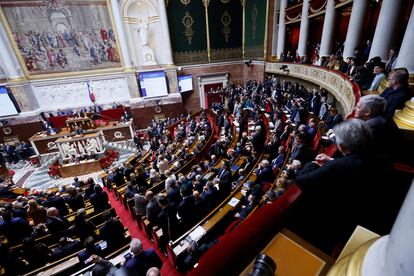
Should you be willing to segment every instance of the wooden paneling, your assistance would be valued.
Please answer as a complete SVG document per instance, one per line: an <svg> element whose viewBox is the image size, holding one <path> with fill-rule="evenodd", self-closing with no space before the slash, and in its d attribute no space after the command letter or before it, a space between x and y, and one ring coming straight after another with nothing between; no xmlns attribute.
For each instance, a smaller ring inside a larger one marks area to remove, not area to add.
<svg viewBox="0 0 414 276"><path fill-rule="evenodd" d="M43 130L41 122L39 121L40 122L26 123L25 123L17 125L11 125L9 126L13 132L9 135L5 135L1 126L0 128L0 142L3 142L5 137L6 138L14 136L18 136L21 141L26 140L26 141L34 134Z"/></svg>
<svg viewBox="0 0 414 276"><path fill-rule="evenodd" d="M136 128L140 129L145 128L147 128L151 120L154 119L154 115L158 115L155 110L155 109L154 105L150 107L145 107L136 109L132 109L131 112L134 120L134 124ZM178 104L160 105L161 109L161 110L160 114L164 114L166 118L167 117L177 117L181 115L184 111L184 108L182 103L176 103Z"/></svg>

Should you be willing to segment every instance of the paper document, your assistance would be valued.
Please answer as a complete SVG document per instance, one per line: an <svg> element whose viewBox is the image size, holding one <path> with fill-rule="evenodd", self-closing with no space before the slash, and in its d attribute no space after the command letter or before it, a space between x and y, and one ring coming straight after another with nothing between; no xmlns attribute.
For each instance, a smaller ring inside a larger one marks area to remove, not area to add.
<svg viewBox="0 0 414 276"><path fill-rule="evenodd" d="M240 200L234 197L227 203L231 206L234 207L238 204L238 203Z"/></svg>
<svg viewBox="0 0 414 276"><path fill-rule="evenodd" d="M189 234L189 235L192 240L197 242L200 238L206 234L206 232L203 227L199 226L194 230L194 231Z"/></svg>

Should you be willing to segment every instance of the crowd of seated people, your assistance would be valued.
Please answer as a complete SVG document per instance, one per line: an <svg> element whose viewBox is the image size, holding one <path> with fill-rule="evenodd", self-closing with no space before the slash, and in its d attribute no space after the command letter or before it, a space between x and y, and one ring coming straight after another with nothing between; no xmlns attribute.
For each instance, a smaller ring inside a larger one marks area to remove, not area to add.
<svg viewBox="0 0 414 276"><path fill-rule="evenodd" d="M214 128L205 112L177 123L173 132L167 129L167 123L152 122L147 132L151 145L148 157L122 167L112 168L107 177L111 187L127 186L125 196L134 199L136 216L146 216L152 225L161 227L168 240L173 240L189 228L231 193L236 185L246 181L246 172L254 171L257 180L245 182L247 189L234 217L242 220L251 214L260 203L273 204L295 182L303 189L304 197L291 217L290 227L328 252L337 240L344 241L356 222L382 230L386 228L385 224L378 226L379 217L371 215L376 205L366 209L365 200L373 188L369 183L377 184L386 192L383 175L390 171L389 164L396 159L384 133L398 138L398 131L389 116L387 97L372 95L362 97L355 108L355 119L345 121L335 108L335 102L328 103L326 91L310 91L301 86L271 76L262 82L250 80L243 85L231 85L225 89L226 94L222 102L214 104L218 128L225 138L220 138L210 146L205 162L200 162L192 167L188 174L177 173L184 164L198 154ZM54 254L42 245L34 243L28 217L36 225L44 226L59 242L59 248L72 248L83 244L86 248L82 260L92 259L97 263L104 263L95 244L96 238L105 237L109 244L115 232L120 233L122 226L115 218L107 217L105 224L107 229L101 228L100 237L96 237L93 232L95 225L85 219L84 204L77 187L83 187L83 183L76 179L64 198L60 193L20 198L4 211L0 232L11 242L23 243L24 247L20 253L27 260L37 258L36 263L43 264ZM88 198L95 209L100 211L109 208L108 197L101 187L88 180L83 197ZM315 138L327 132L332 132L340 153L336 157L320 154L314 150ZM390 73L395 79L391 80L388 95L391 105L394 94L407 85L408 79L403 70ZM142 247L139 241L134 240L130 247L134 257L125 263L128 269L142 269L141 263ZM241 154L246 157L246 163L233 174L231 166ZM63 216L68 213L68 207L77 213L72 228ZM331 208L338 211L337 219L322 231L325 226ZM165 180L165 193L155 194L150 188ZM240 128L237 143L232 143L232 124ZM79 240L77 246L73 245L68 233L76 232ZM259 153L266 151L269 159L262 159L259 165L255 166ZM266 138L265 127L262 117L265 113L271 134ZM204 179L206 172L214 172L214 179ZM378 200L384 200L383 193L377 191ZM275 183L268 190L264 189L267 183ZM323 235L323 245L316 242ZM154 266L160 266L154 255ZM346 204L351 199L354 206ZM7 246L2 243L2 252ZM383 205L384 212L390 211ZM32 252L39 252L35 258Z"/></svg>
<svg viewBox="0 0 414 276"><path fill-rule="evenodd" d="M80 250L86 245L87 250L92 238L94 242L102 240L106 241L109 247L114 248L126 243L124 228L118 219L113 218L113 214L109 213L110 207L107 195L97 183L90 177L85 183L76 177L74 183L60 187L58 191L51 189L45 193L39 190L33 190L26 196L18 196L14 202L3 205L1 209L0 231L1 239L1 252L2 266L10 276L24 273L65 257ZM103 223L95 224L92 220L92 215L100 215Z"/></svg>
<svg viewBox="0 0 414 276"><path fill-rule="evenodd" d="M358 223L381 233L388 233L399 206L384 206L383 202L387 200L395 201L395 192L385 188L392 178L391 164L399 159L410 148L404 146L398 129L388 113L387 105L393 105L392 100L388 103L384 95L368 95L361 98L355 108L355 119L344 120L334 106L335 102L328 105L326 91L309 91L299 86L287 82L279 83L276 77L271 76L263 82L247 82L245 87L232 85L222 106L215 104L215 110L228 110L234 112L236 120L243 121L243 113L248 111L248 117L252 113L265 110L271 125L271 134L265 149L269 151L270 161L264 160L255 170L257 177L256 184L250 181L246 183L241 206L235 211L235 218L242 220L250 214L259 204L274 204L292 184L297 183L303 190L303 198L289 218L288 227L329 254L338 244L343 246ZM317 153L321 150L314 146L319 144L320 136L326 133L333 133L326 144L334 143L339 150L334 156ZM392 89L393 82L388 90L398 90L400 82L405 90L408 86L408 76L405 69L398 69L391 72L391 79L395 75L396 88ZM277 176L270 189L265 192L259 183L271 182ZM253 97L242 98L249 92L249 84L256 88ZM290 148L289 159L285 148ZM199 196L195 193L194 200ZM396 142L391 142L395 136Z"/></svg>
<svg viewBox="0 0 414 276"><path fill-rule="evenodd" d="M22 141L18 143L0 143L0 160L5 160L5 162L10 163L17 163L21 161L28 160L28 158L32 155L33 151L32 151L31 147L27 141Z"/></svg>

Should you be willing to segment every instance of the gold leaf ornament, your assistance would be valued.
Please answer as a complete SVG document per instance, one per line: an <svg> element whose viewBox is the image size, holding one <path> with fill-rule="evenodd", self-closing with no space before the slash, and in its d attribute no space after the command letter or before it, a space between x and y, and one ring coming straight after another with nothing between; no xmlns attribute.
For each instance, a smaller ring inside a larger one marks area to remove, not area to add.
<svg viewBox="0 0 414 276"><path fill-rule="evenodd" d="M188 44L191 45L192 39L194 34L194 30L192 28L193 23L194 25L194 20L192 16L190 15L188 11L186 11L186 13L184 17L182 19L182 23L185 27L184 35L186 36Z"/></svg>

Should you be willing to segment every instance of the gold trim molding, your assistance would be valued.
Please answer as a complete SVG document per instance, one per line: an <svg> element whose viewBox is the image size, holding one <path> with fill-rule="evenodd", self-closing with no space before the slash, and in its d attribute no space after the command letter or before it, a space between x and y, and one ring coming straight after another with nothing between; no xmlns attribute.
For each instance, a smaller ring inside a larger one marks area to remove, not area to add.
<svg viewBox="0 0 414 276"><path fill-rule="evenodd" d="M201 50L199 51L193 51L177 52L173 52L173 60L175 61L176 65L184 65L202 63L208 63L209 61L208 54L207 50Z"/></svg>
<svg viewBox="0 0 414 276"><path fill-rule="evenodd" d="M122 50L119 43L119 36L115 21L111 4L110 0L104 0L108 9L108 13L110 18L111 26L115 34L117 51L118 51L120 59L120 66L101 69L97 69L78 71L65 72L53 73L31 74L27 69L26 64L21 53L20 52L13 37L12 31L3 10L3 8L0 3L0 21L4 28L14 53L18 60L24 76L24 78L20 79L10 79L14 83L23 81L38 80L45 80L55 78L67 78L79 76L79 77L88 76L95 76L101 74L113 73L120 72L124 72L125 66Z"/></svg>
<svg viewBox="0 0 414 276"><path fill-rule="evenodd" d="M343 109L345 115L351 114L356 103L353 91L352 83L340 75L318 67L287 63L266 62L265 72L280 75L285 75L297 78L314 83L328 90L340 103ZM283 64L290 70L288 72L280 69Z"/></svg>

